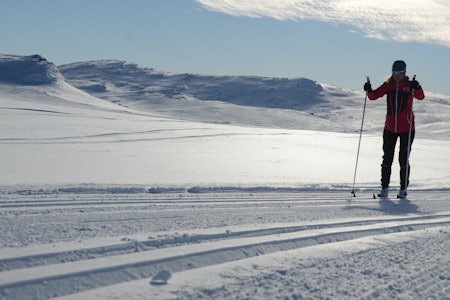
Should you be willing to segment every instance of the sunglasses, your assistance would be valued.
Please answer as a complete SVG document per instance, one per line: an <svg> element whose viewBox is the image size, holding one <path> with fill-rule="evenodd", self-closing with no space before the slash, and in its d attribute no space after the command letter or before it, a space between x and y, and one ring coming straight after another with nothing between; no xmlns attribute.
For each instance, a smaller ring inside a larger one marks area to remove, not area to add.
<svg viewBox="0 0 450 300"><path fill-rule="evenodd" d="M405 69L404 71L393 71L392 74L395 75L403 75L405 73Z"/></svg>

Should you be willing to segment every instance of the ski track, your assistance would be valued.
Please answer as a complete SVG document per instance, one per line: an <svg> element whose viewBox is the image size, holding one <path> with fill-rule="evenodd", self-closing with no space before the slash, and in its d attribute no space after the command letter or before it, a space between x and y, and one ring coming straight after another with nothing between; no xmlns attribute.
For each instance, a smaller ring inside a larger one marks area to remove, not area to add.
<svg viewBox="0 0 450 300"><path fill-rule="evenodd" d="M439 228L448 228L450 224L450 205L445 192L419 191L412 192L415 201L398 201L371 199L370 192L359 192L356 199L341 191L267 192L221 192L201 193L171 193L89 194L85 193L65 194L29 194L12 193L0 195L0 211L2 228L6 228L2 234L2 247L0 251L0 299L43 299L79 293L85 291L152 277L160 270L167 270L173 273L210 267L216 265L316 246L353 242L359 239ZM429 269L435 268L442 277L423 280L428 274L426 269L411 274L407 282L417 282L417 289L432 289L438 282L442 284L441 290L447 290L449 261L441 261L441 264L429 265ZM76 240L83 241L104 236L105 240L91 244L82 243L77 247ZM284 276L282 272L270 276ZM248 223L246 227L242 225L243 220ZM367 297L377 297L368 293Z"/></svg>

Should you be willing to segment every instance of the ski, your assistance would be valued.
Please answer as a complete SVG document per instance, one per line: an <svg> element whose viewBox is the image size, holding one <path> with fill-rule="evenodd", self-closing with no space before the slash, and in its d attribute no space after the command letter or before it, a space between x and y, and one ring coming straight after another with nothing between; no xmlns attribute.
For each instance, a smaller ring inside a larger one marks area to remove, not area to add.
<svg viewBox="0 0 450 300"><path fill-rule="evenodd" d="M381 198L382 199L388 198L388 196L385 196L379 193L378 194L374 193L373 194L373 199Z"/></svg>
<svg viewBox="0 0 450 300"><path fill-rule="evenodd" d="M386 199L389 197L387 196L383 196L382 194L378 193L379 194L373 193L373 199L377 199L377 198L382 199ZM405 199L407 198L407 194L405 195L397 194L396 197L398 199Z"/></svg>

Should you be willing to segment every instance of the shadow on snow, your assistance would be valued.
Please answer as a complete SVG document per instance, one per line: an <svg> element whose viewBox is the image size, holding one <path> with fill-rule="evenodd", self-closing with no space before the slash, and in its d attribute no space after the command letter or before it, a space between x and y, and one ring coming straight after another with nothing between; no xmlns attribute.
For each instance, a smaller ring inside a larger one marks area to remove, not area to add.
<svg viewBox="0 0 450 300"><path fill-rule="evenodd" d="M419 206L418 206L407 199L402 199L397 202L392 200L388 198L378 200L379 207L373 207L357 205L352 205L345 208L346 209L363 209L373 211L378 211L386 214L395 215L404 215L408 214L421 213Z"/></svg>

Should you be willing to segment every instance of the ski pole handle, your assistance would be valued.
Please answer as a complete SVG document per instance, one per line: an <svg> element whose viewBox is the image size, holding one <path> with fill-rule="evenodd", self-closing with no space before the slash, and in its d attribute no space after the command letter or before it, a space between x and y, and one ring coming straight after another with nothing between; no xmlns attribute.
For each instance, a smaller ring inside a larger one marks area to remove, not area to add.
<svg viewBox="0 0 450 300"><path fill-rule="evenodd" d="M369 76L366 76L367 80L367 83L371 83L370 82Z"/></svg>
<svg viewBox="0 0 450 300"><path fill-rule="evenodd" d="M410 82L415 82L416 80L416 75L414 75L412 81ZM414 92L415 89L413 87L412 91Z"/></svg>
<svg viewBox="0 0 450 300"><path fill-rule="evenodd" d="M366 91L366 97L367 95L369 90L373 90L371 89L371 85L370 81L369 76L366 76L367 80L364 86L364 90Z"/></svg>

